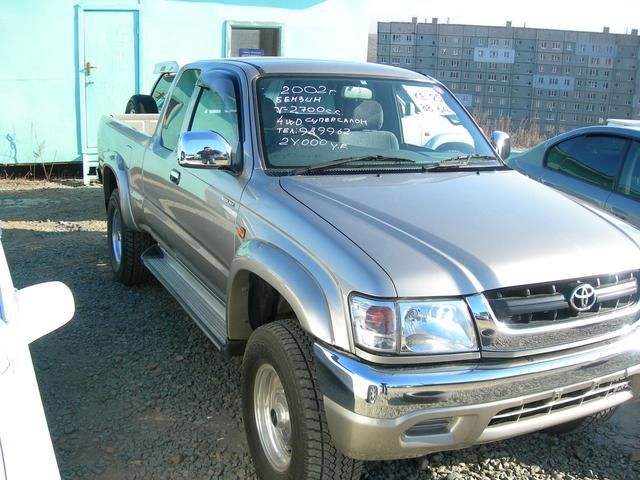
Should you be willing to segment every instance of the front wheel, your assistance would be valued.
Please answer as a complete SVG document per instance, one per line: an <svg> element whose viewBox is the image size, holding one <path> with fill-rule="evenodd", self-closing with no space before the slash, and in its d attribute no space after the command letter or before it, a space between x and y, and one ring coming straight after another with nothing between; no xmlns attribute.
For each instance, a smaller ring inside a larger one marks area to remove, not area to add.
<svg viewBox="0 0 640 480"><path fill-rule="evenodd" d="M337 451L331 442L323 407L322 396L317 383L310 339L295 320L284 320L261 326L252 335L246 348L242 370L242 383L243 415L248 442L258 476L264 480L280 480L284 479L307 480L316 479L343 480L360 478L362 462L346 457Z"/></svg>

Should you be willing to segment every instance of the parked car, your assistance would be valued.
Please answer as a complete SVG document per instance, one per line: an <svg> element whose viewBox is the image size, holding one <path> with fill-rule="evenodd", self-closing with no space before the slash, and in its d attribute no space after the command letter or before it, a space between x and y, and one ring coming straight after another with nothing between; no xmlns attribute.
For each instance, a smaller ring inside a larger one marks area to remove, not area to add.
<svg viewBox="0 0 640 480"><path fill-rule="evenodd" d="M49 480L60 478L29 350L29 343L60 327L69 321L74 313L74 300L69 288L59 282L49 282L16 290L13 285L3 248L0 241L0 480L45 479Z"/></svg>
<svg viewBox="0 0 640 480"><path fill-rule="evenodd" d="M493 441L552 427L565 431L640 394L640 313L638 282L640 271L640 230L591 210L505 166L499 156L509 156L508 136L496 131L491 145L456 98L437 79L385 65L269 58L245 58L193 62L180 69L159 115L152 118L154 133L134 115L105 116L101 121L98 140L113 278L127 285L144 281L153 273L219 348L243 355L241 382L242 409L249 447L260 478L357 479L364 460L408 458ZM420 119L428 120L428 128L416 128Z"/></svg>
<svg viewBox="0 0 640 480"><path fill-rule="evenodd" d="M523 152L513 152L505 163L534 179L592 204L640 228L640 129L620 126L592 126L578 129L559 135Z"/></svg>
<svg viewBox="0 0 640 480"><path fill-rule="evenodd" d="M130 114L154 114L159 112L163 105L169 88L173 80L181 65L178 61L167 61L160 62L155 65L153 73L159 75L149 95L141 94L136 94L131 97L127 103L125 113Z"/></svg>

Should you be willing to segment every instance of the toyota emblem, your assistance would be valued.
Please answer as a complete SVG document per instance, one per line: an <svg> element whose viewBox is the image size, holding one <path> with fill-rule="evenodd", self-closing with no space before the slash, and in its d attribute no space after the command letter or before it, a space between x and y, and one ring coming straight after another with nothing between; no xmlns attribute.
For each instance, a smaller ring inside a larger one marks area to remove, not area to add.
<svg viewBox="0 0 640 480"><path fill-rule="evenodd" d="M570 296L569 302L572 308L578 312L583 312L589 310L593 307L597 300L596 292L593 286L584 282L574 288Z"/></svg>

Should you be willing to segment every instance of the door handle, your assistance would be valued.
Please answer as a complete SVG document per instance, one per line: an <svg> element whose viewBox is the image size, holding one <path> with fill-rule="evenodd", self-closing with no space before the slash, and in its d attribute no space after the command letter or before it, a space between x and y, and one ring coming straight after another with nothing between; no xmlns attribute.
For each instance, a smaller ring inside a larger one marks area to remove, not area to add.
<svg viewBox="0 0 640 480"><path fill-rule="evenodd" d="M180 181L180 172L174 169L172 169L169 176L170 180L175 184L178 185Z"/></svg>
<svg viewBox="0 0 640 480"><path fill-rule="evenodd" d="M85 67L86 74L87 76L91 76L91 74L92 70L98 68L96 67L98 66L92 65L90 61L87 61Z"/></svg>

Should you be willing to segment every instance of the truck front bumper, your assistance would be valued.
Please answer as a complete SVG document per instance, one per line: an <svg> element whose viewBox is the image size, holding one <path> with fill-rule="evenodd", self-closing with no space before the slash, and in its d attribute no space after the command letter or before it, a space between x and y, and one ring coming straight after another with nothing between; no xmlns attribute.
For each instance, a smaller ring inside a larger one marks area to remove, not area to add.
<svg viewBox="0 0 640 480"><path fill-rule="evenodd" d="M351 355L336 351L318 343L314 347L318 375L327 419L333 443L344 454L357 459L374 460L407 458L499 440L542 429L596 413L640 396L640 328L617 342L545 358L492 361L413 367L386 366L367 364Z"/></svg>

